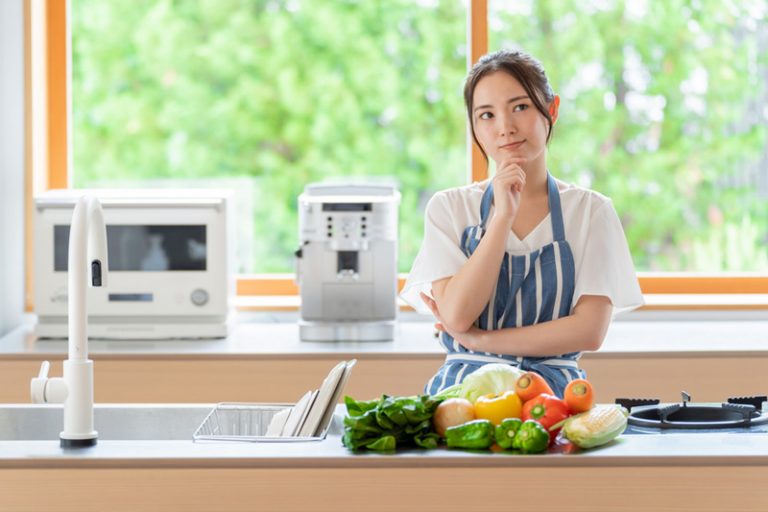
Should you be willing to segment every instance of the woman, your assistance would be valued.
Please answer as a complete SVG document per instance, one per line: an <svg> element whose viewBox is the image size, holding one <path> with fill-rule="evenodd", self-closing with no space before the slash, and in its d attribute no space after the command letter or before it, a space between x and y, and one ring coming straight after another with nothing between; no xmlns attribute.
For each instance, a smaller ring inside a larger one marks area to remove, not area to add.
<svg viewBox="0 0 768 512"><path fill-rule="evenodd" d="M438 192L427 204L424 239L401 296L419 311L434 313L447 356L444 364L424 388L430 395L460 381L484 364L503 362L540 373L560 397L569 381L586 376L577 363L582 351L600 348L613 313L641 306L643 301L621 224L610 200L601 194L554 179L546 167L546 148L558 115L559 97L554 94L540 63L523 52L500 51L483 57L470 71L463 90L473 137L485 156L494 159L497 171L491 180Z"/></svg>

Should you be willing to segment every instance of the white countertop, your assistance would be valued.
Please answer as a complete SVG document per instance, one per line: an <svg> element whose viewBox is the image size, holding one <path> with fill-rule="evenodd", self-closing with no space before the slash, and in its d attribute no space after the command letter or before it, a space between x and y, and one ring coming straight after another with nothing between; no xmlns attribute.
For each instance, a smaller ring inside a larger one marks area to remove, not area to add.
<svg viewBox="0 0 768 512"><path fill-rule="evenodd" d="M708 433L623 435L606 446L567 454L552 446L547 454L527 455L503 452L450 450L443 447L434 450L402 449L391 455L365 451L352 452L341 444L341 419L345 411L343 406L338 406L330 434L324 440L303 442L251 442L172 440L137 440L127 441L101 440L93 448L61 449L58 439L42 441L0 441L0 467L36 468L55 467L152 467L248 467L291 468L314 467L409 467L538 466L559 467L590 466L732 466L768 466L768 433Z"/></svg>
<svg viewBox="0 0 768 512"><path fill-rule="evenodd" d="M305 342L300 340L295 314L277 313L241 313L231 335L224 339L168 340L91 340L89 350L93 359L130 357L175 358L231 358L236 357L279 358L351 357L382 358L402 354L417 358L440 358L443 353L435 338L432 321L414 314L401 314L394 340L381 342ZM704 314L681 319L635 314L614 321L609 328L604 344L598 352L584 353L584 358L601 358L664 355L670 357L723 356L734 355L742 357L751 354L768 355L768 318L761 318L762 314L708 319ZM0 338L0 359L36 359L67 354L66 340L38 340L33 333L33 317L29 316L28 322Z"/></svg>

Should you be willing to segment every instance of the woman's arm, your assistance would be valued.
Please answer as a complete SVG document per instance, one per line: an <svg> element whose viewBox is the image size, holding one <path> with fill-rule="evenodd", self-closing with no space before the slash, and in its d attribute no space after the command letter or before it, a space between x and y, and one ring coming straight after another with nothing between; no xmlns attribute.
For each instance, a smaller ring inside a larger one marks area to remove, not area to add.
<svg viewBox="0 0 768 512"><path fill-rule="evenodd" d="M458 332L465 332L472 326L487 305L498 277L498 271L506 251L506 243L511 227L511 219L495 215L489 222L488 227L477 248L468 260L454 276L433 282L432 293L437 303L443 323L449 328Z"/></svg>
<svg viewBox="0 0 768 512"><path fill-rule="evenodd" d="M580 298L571 315L555 320L524 327L519 327L488 331L473 327L464 332L452 330L444 323L437 304L425 301L438 319L438 329L446 330L450 334L461 344L467 348L474 351L534 357L542 357L580 351L594 351L600 348L610 323L613 306L607 296L585 295Z"/></svg>
<svg viewBox="0 0 768 512"><path fill-rule="evenodd" d="M432 292L441 312L444 323L453 329L462 332L467 331L475 322L489 301L497 279L502 260L506 252L506 243L520 206L521 194L526 182L526 175L521 166L528 160L522 156L508 156L499 166L492 181L494 204L494 213L488 224L488 228L478 246L469 259L453 277L433 282Z"/></svg>

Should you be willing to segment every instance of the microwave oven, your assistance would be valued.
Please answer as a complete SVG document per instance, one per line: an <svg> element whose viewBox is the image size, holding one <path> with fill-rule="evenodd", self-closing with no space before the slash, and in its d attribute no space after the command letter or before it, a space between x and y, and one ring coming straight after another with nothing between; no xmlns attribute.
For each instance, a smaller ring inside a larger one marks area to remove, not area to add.
<svg viewBox="0 0 768 512"><path fill-rule="evenodd" d="M67 276L69 228L74 207L79 197L88 193L101 201L107 232L108 260L108 286L101 288L87 288L89 338L112 339L177 339L226 337L229 331L234 291L233 257L231 229L232 195L222 191L102 190L51 190L35 198L34 219L34 308L37 316L36 333L41 338L67 337Z"/></svg>

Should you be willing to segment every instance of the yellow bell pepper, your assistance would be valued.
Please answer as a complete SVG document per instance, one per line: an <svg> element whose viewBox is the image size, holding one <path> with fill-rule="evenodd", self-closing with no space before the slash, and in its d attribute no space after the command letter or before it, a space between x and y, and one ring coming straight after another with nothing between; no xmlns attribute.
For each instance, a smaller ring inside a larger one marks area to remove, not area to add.
<svg viewBox="0 0 768 512"><path fill-rule="evenodd" d="M499 394L489 394L481 396L475 401L474 405L475 417L479 419L486 419L490 421L495 425L499 425L504 418L520 418L522 414L522 402L520 398L513 389Z"/></svg>

